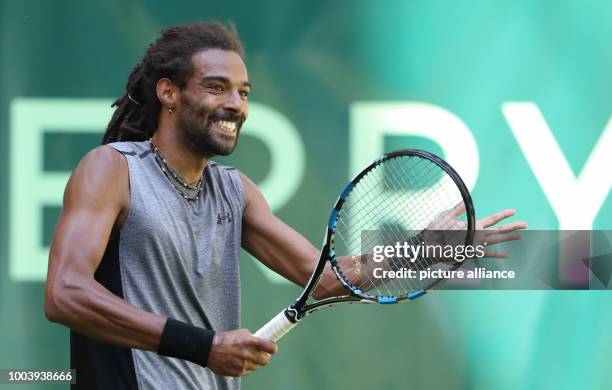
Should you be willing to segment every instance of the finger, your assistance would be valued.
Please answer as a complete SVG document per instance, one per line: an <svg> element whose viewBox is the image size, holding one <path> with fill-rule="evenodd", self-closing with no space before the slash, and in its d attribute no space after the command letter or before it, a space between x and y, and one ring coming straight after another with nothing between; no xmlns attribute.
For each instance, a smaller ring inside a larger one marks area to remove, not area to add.
<svg viewBox="0 0 612 390"><path fill-rule="evenodd" d="M502 234L517 230L527 229L528 226L526 222L522 221L516 221L496 228L494 229L485 231L485 237L492 236L498 234Z"/></svg>
<svg viewBox="0 0 612 390"><path fill-rule="evenodd" d="M230 377L238 378L247 375L255 369L257 367L254 365L249 363L248 360L247 360L240 362L236 362L236 366L231 369L227 375L232 376Z"/></svg>
<svg viewBox="0 0 612 390"><path fill-rule="evenodd" d="M268 365L270 358L271 354L264 352L257 352L259 353L255 353L253 359L252 359L254 363L260 366L263 366Z"/></svg>
<svg viewBox="0 0 612 390"><path fill-rule="evenodd" d="M506 252L502 251L484 251L484 258L493 258L504 259L508 258L508 256Z"/></svg>
<svg viewBox="0 0 612 390"><path fill-rule="evenodd" d="M443 230L465 230L467 225L465 222L457 219L452 218L447 221L447 225L443 227Z"/></svg>
<svg viewBox="0 0 612 390"><path fill-rule="evenodd" d="M489 227L496 224L501 221L511 216L515 215L515 213L516 213L514 209L507 209L489 216L483 218L478 221L484 228Z"/></svg>
<svg viewBox="0 0 612 390"><path fill-rule="evenodd" d="M521 237L520 233L509 233L511 234L500 235L487 237L486 241L482 244L485 246L491 246L500 243L510 241L520 240L522 238Z"/></svg>
<svg viewBox="0 0 612 390"><path fill-rule="evenodd" d="M259 351L266 352L270 354L274 354L276 353L278 348L276 343L270 340L269 340L262 338L257 337L253 337L253 343L252 345Z"/></svg>
<svg viewBox="0 0 612 390"><path fill-rule="evenodd" d="M449 214L454 217L458 217L465 213L465 204L464 202L460 202L452 209L451 209Z"/></svg>
<svg viewBox="0 0 612 390"><path fill-rule="evenodd" d="M245 376L256 370L258 366L255 364L251 362L247 361L245 364L241 374L241 376Z"/></svg>

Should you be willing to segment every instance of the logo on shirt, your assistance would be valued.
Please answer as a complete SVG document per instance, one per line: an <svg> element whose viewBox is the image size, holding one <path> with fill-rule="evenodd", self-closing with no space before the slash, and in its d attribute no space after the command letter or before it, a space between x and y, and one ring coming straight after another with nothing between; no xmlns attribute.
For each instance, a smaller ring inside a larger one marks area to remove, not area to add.
<svg viewBox="0 0 612 390"><path fill-rule="evenodd" d="M222 225L226 223L226 222L231 224L232 220L231 216L229 212L224 212L226 213L218 213L217 219L217 223L218 225Z"/></svg>

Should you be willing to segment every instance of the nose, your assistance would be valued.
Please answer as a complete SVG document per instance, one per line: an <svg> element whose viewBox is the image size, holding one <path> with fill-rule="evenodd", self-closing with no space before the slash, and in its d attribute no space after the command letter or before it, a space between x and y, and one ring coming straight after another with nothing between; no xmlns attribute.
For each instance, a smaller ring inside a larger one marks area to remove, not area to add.
<svg viewBox="0 0 612 390"><path fill-rule="evenodd" d="M238 90L233 90L227 92L226 98L224 102L224 109L238 114L243 112L245 107L246 103L242 98Z"/></svg>

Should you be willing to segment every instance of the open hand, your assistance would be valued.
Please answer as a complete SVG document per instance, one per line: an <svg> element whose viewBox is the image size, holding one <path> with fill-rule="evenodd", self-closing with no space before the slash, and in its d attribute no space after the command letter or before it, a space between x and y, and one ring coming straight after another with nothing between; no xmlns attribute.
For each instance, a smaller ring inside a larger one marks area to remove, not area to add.
<svg viewBox="0 0 612 390"><path fill-rule="evenodd" d="M525 221L517 221L506 224L507 225L495 226L500 222L516 214L515 209L506 209L499 212L477 220L475 226L476 233L473 245L476 246L481 245L487 247L503 242L516 240L520 239L520 234L516 231L529 227ZM441 232L455 230L467 230L467 222L457 219L465 213L465 205L462 203L451 209L443 212L437 216L435 220L428 225L427 230ZM506 258L507 254L502 251L497 251L485 250L485 258Z"/></svg>

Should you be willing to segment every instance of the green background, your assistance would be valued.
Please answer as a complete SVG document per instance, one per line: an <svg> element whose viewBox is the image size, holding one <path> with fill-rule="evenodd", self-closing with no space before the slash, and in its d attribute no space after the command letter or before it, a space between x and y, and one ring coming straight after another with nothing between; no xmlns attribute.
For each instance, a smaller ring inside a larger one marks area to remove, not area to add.
<svg viewBox="0 0 612 390"><path fill-rule="evenodd" d="M539 107L575 175L580 171L610 117L612 96L612 3L608 1L280 1L255 2L135 1L0 1L0 161L3 168L0 187L0 368L65 368L69 365L67 328L47 322L43 314L43 282L20 282L9 279L9 176L17 170L10 165L9 109L14 98L112 98L122 94L128 73L164 25L214 18L234 21L246 46L249 76L255 87L250 99L280 111L298 128L306 153L306 169L298 191L276 214L318 246L330 207L349 174L349 106L354 102L427 102L452 112L468 126L478 145L480 168L473 196L479 217L513 206L533 229L558 229L558 220L502 113L503 102L530 101ZM440 291L401 307L342 307L312 316L280 343L280 350L271 364L242 380L245 389L559 389L602 389L612 387L611 297L607 291L473 292ZM253 331L290 302L299 291L298 287L270 282L246 255L242 261L243 325ZM85 151L97 144L99 137L75 134L73 138L47 129L43 171L70 171ZM240 168L257 181L265 177L271 162L264 143L246 136L228 162ZM42 226L32 226L33 246L48 243L57 215L57 208L46 207ZM592 228L612 229L612 201L609 194ZM390 139L390 146L412 147L408 140Z"/></svg>

